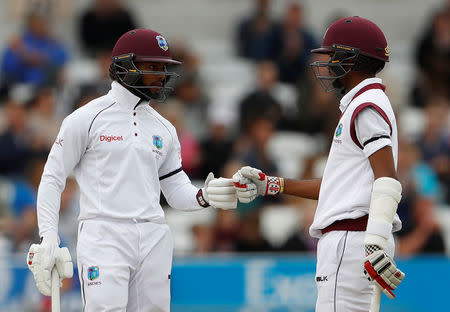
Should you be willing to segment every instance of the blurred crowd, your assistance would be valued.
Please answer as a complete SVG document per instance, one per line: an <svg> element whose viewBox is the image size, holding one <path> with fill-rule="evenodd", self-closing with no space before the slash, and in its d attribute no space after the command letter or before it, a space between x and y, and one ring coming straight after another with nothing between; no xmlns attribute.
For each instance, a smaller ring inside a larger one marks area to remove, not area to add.
<svg viewBox="0 0 450 312"><path fill-rule="evenodd" d="M283 175L292 178L316 178L321 176L331 137L339 118L338 97L323 91L308 68L313 59L310 50L320 45L321 38L310 30L305 22L305 9L299 1L288 2L281 16L274 18L270 0L255 0L253 10L235 22L233 38L229 38L236 61L253 68L253 84L238 94L228 109L234 114L224 114L213 105L217 96L205 81L202 58L182 41L172 41L173 58L184 62L177 70L182 76L172 84L175 91L165 103L155 105L156 109L176 126L182 148L183 167L192 180L201 182L211 170L217 176L229 177L244 164L256 167L271 175ZM67 78L67 68L74 59L64 39L54 35L51 20L59 13L52 10L51 1L27 1L34 4L23 6L23 25L21 31L10 35L4 50L0 52L0 242L12 252L25 252L31 243L38 241L36 213L36 194L45 161L64 117L90 100L107 92L110 86L108 71L113 44L122 33L141 26L132 11L117 0L93 0L91 5L78 15L77 26L78 43L84 59L95 65L95 78L74 83ZM398 176L403 186L403 196L398 211L404 227L398 234L398 254L445 253L447 240L436 212L443 209L450 210L450 133L449 118L450 84L450 1L443 1L442 5L427 22L413 49L416 74L406 99L391 98L402 130L403 112L414 112L424 123L413 133L400 133ZM212 211L209 218L190 223L186 233L192 241L184 246L182 252L194 254L217 252L314 252L317 243L307 235L314 214L315 202L286 196L259 199L247 205L239 204L237 211ZM78 208L78 188L74 178L69 178L61 199L60 234L62 242L74 251ZM270 239L263 230L265 219L272 211L280 211L294 219L288 232L282 222L273 222L272 232L286 232L279 240ZM330 22L343 14L330 17ZM415 125L404 125L407 130Z"/></svg>

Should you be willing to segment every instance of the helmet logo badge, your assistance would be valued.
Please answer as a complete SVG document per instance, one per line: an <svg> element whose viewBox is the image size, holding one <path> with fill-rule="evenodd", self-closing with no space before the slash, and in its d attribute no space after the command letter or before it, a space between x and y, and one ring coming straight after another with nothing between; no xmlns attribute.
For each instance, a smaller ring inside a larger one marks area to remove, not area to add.
<svg viewBox="0 0 450 312"><path fill-rule="evenodd" d="M386 46L384 50L385 50L385 56L389 56L390 55L390 51L389 46Z"/></svg>
<svg viewBox="0 0 450 312"><path fill-rule="evenodd" d="M165 51L169 50L168 49L168 45L166 39L163 37L158 35L157 37L156 35L156 39L158 43L159 47Z"/></svg>

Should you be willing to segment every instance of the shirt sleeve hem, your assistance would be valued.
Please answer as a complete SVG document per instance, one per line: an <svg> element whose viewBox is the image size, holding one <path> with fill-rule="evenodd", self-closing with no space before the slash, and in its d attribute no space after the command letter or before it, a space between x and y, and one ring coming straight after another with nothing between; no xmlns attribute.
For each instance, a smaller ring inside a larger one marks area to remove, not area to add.
<svg viewBox="0 0 450 312"><path fill-rule="evenodd" d="M374 153L382 148L386 146L392 146L392 142L391 139L387 138L380 138L380 139L373 141L369 143L364 147L363 151L364 155L368 158L369 157Z"/></svg>

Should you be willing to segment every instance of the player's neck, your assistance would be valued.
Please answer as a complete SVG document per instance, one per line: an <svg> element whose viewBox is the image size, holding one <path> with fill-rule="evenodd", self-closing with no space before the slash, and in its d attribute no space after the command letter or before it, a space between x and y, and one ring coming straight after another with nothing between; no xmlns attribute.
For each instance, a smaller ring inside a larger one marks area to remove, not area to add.
<svg viewBox="0 0 450 312"><path fill-rule="evenodd" d="M364 80L369 78L373 78L375 77L374 75L360 72L353 72L354 71L351 72L345 76L345 81L343 81L343 83L347 92L351 90Z"/></svg>

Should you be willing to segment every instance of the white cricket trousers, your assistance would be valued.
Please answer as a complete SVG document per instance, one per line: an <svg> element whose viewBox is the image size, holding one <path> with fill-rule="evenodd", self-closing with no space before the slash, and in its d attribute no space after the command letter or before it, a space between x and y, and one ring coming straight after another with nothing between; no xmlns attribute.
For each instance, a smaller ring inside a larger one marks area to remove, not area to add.
<svg viewBox="0 0 450 312"><path fill-rule="evenodd" d="M172 262L173 242L170 230L167 224L158 224L150 222L137 223L131 220L120 220L91 219L80 221L78 230L77 259L83 304L83 312L170 312L170 277Z"/></svg>
<svg viewBox="0 0 450 312"><path fill-rule="evenodd" d="M364 241L365 235L365 231L332 231L323 235L318 242L317 253L316 282L318 292L318 296L316 304L316 312L368 312L369 310L373 291L373 286L364 275L363 268L363 264L365 257ZM387 252L390 256L394 256L394 241L392 235L388 242L389 246Z"/></svg>

